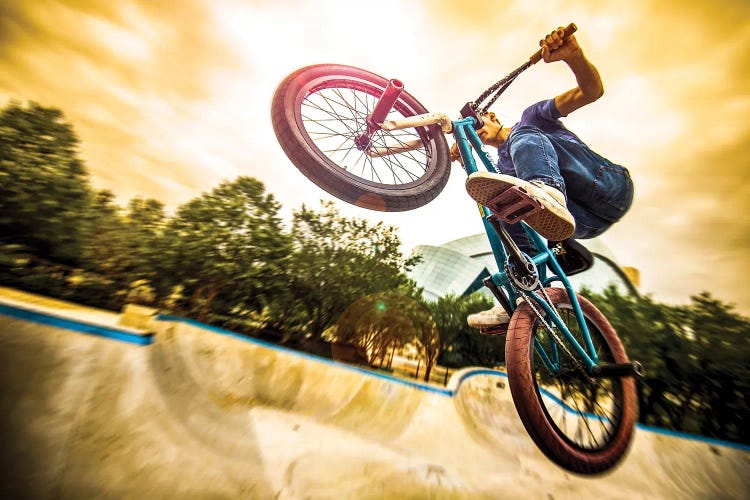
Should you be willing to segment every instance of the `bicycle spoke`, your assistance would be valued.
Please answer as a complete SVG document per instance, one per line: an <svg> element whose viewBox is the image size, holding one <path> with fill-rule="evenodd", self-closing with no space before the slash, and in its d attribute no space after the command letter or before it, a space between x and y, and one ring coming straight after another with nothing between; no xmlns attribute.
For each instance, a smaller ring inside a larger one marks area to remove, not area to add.
<svg viewBox="0 0 750 500"><path fill-rule="evenodd" d="M326 125L327 124L320 123L320 120L315 119L311 118L307 118L305 115L301 115L303 119L307 119L317 125L322 129L330 131L331 135L339 136L342 135L341 131L337 130ZM336 120L337 123L342 123L341 120ZM308 136L310 133L308 130Z"/></svg>
<svg viewBox="0 0 750 500"><path fill-rule="evenodd" d="M415 175L400 163L396 162L397 167L404 171L413 181L420 177ZM379 156L384 162L388 163L391 167L394 165L394 161L392 157L395 156L395 152L394 154L380 155ZM388 151L394 151L385 143L381 145ZM394 177L398 177L392 167L391 169L392 173Z"/></svg>
<svg viewBox="0 0 750 500"><path fill-rule="evenodd" d="M330 107L332 112L333 112L334 116L340 116L333 107L331 103L332 102L336 102L324 96L321 96L329 107ZM354 133L356 130L348 126L347 121L348 120L342 120L341 122L350 132Z"/></svg>
<svg viewBox="0 0 750 500"><path fill-rule="evenodd" d="M358 100L355 92L351 90L350 91L353 97L353 107L349 100L341 93L341 89L333 89L336 94L340 96L342 100L346 103L346 107L355 122L355 126L356 134L359 135L363 132L366 126L366 118L368 114L367 109L365 109L365 113L360 113L357 108L357 104Z"/></svg>
<svg viewBox="0 0 750 500"><path fill-rule="evenodd" d="M546 354L546 343L553 338L539 318L534 335L537 339L534 343L535 357L534 368L538 386L543 388L550 396L542 399L542 403L559 434L572 444L583 449L600 449L614 439L622 414L622 406L618 392L620 382L616 379L605 379L593 378L586 372L581 371L576 361L567 357L560 358L559 370L551 370L547 363L541 361ZM561 307L557 304L551 304L576 341L585 346L583 332L571 307ZM594 350L601 362L612 362L613 358L596 326L586 318Z"/></svg>
<svg viewBox="0 0 750 500"><path fill-rule="evenodd" d="M415 180L421 176L415 174L400 163L398 163L399 168L405 171L411 178ZM404 151L403 154L405 154L416 163L419 164L419 160L418 160L413 156L412 151ZM387 157L387 161L392 164L392 156L395 156L395 152L394 154L389 154L384 156L380 156L382 159ZM383 141L382 145L385 149L389 151L393 151L393 149ZM398 146L406 147L406 143L397 139Z"/></svg>
<svg viewBox="0 0 750 500"><path fill-rule="evenodd" d="M302 106L302 117L307 134L320 151L334 163L342 167L351 174L376 183L390 185L403 185L417 181L425 175L431 156L423 137L417 129L406 129L387 132L382 130L376 130L369 140L369 147L361 142L364 137L366 142L367 116L376 105L382 90L376 87L354 86L319 88L305 97ZM398 119L403 117L397 108L392 108L386 119ZM423 142L420 147L414 148L414 140ZM347 164L355 150L359 152L354 159Z"/></svg>
<svg viewBox="0 0 750 500"><path fill-rule="evenodd" d="M585 426L589 433L589 436L594 439L594 442L597 447L599 446L597 441L589 424L589 419L586 415L586 413L581 410L578 402L576 398L574 398L574 402L580 418L578 419L584 422ZM580 430L580 425L579 428Z"/></svg>
<svg viewBox="0 0 750 500"><path fill-rule="evenodd" d="M601 411L602 416L605 417L608 422L611 422L614 415L614 412L611 411L605 408L601 405L597 399L594 399L594 403ZM599 412L595 414L599 415Z"/></svg>
<svg viewBox="0 0 750 500"><path fill-rule="evenodd" d="M366 155L364 155L366 163L368 160L370 164L370 168L373 173L378 179L378 181L382 183L382 180L381 180L379 175L375 169L373 163L373 159Z"/></svg>
<svg viewBox="0 0 750 500"><path fill-rule="evenodd" d="M414 151L418 151L422 152L421 149L419 150L414 150L404 151L404 153L408 155L413 161L419 163L419 159L418 161L413 155L412 152ZM392 136L390 136L397 140L397 146L400 146L405 147L407 144L407 142L401 140L396 137ZM415 135L411 135L413 136L408 136L413 139L419 137ZM385 143L384 137L383 140L383 146L388 147ZM422 153L426 155L427 157L426 153Z"/></svg>

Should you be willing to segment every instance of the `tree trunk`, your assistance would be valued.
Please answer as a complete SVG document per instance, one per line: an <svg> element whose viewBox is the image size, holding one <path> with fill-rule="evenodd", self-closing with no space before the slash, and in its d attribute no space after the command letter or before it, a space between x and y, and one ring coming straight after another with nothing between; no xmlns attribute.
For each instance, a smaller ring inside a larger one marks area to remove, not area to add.
<svg viewBox="0 0 750 500"><path fill-rule="evenodd" d="M208 311L212 302L218 294L218 290L216 287L212 287L209 291L202 305L201 310L199 317L199 321L204 322L208 313Z"/></svg>
<svg viewBox="0 0 750 500"><path fill-rule="evenodd" d="M431 372L433 364L433 362L431 361L426 361L425 372L424 380L425 382L429 382Z"/></svg>

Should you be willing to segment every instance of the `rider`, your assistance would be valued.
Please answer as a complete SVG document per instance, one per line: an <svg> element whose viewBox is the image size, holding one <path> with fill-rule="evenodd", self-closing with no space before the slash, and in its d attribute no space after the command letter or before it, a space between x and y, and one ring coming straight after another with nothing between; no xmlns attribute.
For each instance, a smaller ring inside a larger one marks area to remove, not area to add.
<svg viewBox="0 0 750 500"><path fill-rule="evenodd" d="M608 160L590 149L573 133L563 126L559 119L596 100L603 95L603 85L598 71L584 55L574 36L564 37L563 28L558 28L540 41L542 59L546 62L564 61L575 75L578 86L551 99L539 102L527 108L522 114L520 121L511 127L504 127L492 112L484 115L484 126L477 132L483 143L498 148L498 173L480 172L471 174L466 182L466 189L476 202L486 205L509 187L520 186L544 208L523 221L545 238L553 242L574 238L592 238L600 235L628 211L633 199L633 184L627 169ZM468 321L470 326L483 329L509 323L509 317L501 305L490 310L470 315ZM530 255L535 254L534 248L520 224L503 224L522 250ZM451 160L460 159L456 144L451 151Z"/></svg>

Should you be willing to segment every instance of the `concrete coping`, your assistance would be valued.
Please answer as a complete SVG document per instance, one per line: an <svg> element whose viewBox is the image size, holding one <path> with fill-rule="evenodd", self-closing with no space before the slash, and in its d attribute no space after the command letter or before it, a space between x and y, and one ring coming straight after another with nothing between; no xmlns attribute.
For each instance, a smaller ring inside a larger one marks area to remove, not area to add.
<svg viewBox="0 0 750 500"><path fill-rule="evenodd" d="M159 310L154 308L131 303L124 306L118 320L118 325L136 329L152 333L154 332L154 327L153 323L157 318L159 314Z"/></svg>

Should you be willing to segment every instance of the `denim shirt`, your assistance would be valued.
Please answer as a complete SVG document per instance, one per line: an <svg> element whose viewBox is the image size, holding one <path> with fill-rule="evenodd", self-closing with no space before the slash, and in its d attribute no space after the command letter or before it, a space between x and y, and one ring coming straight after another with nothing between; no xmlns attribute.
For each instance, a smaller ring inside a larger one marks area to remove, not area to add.
<svg viewBox="0 0 750 500"><path fill-rule="evenodd" d="M579 137L565 127L559 119L561 115L552 98L530 106L522 114L520 121L513 126L508 140L498 148L498 172L523 178L530 176L527 168L525 172L517 172L512 159L515 141L517 146L524 140L529 141L532 134L543 139L547 148L550 143L556 154L559 168L559 177L549 184L560 186L567 196L569 208L581 230L576 232L578 237L592 237L599 234L613 223L621 218L631 205L633 196L633 184L627 169L612 162L591 150Z"/></svg>

